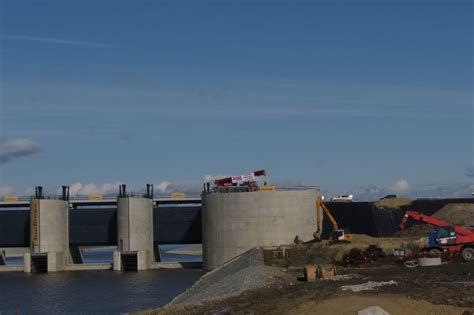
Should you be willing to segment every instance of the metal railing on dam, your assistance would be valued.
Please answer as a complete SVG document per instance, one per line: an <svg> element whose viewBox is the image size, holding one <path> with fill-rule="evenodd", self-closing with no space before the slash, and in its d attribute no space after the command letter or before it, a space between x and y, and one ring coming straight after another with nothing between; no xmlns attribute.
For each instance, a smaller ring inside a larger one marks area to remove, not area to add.
<svg viewBox="0 0 474 315"><path fill-rule="evenodd" d="M83 206L116 206L117 199L117 195L113 194L109 195L105 195L100 198L91 198L91 196L74 196L68 199L71 208ZM201 204L201 196L198 194L184 194L184 196L174 196L170 194L158 194L153 197L154 205L173 204ZM15 196L15 200L8 201L4 200L0 201L0 209L13 208L25 208L29 207L30 203L34 196ZM60 199L63 197L59 195L46 195L41 199ZM129 196L135 196L133 193ZM140 193L135 195L140 196Z"/></svg>
<svg viewBox="0 0 474 315"><path fill-rule="evenodd" d="M209 188L209 187L203 190L202 194L228 193L254 192L263 191L269 191L267 192L276 191L294 191L315 190L320 191L320 187L318 186L297 185L289 187L285 186L275 186L271 185L269 186L265 185L263 186L225 186Z"/></svg>

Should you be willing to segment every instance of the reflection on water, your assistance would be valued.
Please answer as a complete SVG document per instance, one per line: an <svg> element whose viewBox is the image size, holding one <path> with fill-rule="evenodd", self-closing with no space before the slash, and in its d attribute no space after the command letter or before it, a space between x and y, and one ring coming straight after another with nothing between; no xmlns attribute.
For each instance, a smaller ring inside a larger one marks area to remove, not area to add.
<svg viewBox="0 0 474 315"><path fill-rule="evenodd" d="M200 270L190 269L163 270L157 270L134 272L92 271L66 272L43 274L26 274L21 272L7 273L0 273L0 315L14 314L17 307L20 314L54 314L63 313L86 314L90 313L99 314L117 314L128 311L160 307L190 286L204 273ZM113 249L101 250L87 251L84 257L87 263L111 263ZM201 256L175 255L167 255L163 252L163 261L201 261ZM22 263L21 259L9 259L8 263Z"/></svg>

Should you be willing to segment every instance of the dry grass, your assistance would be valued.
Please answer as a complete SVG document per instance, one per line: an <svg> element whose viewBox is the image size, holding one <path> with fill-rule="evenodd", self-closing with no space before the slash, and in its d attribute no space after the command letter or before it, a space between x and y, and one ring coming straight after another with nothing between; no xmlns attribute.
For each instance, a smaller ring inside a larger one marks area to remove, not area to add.
<svg viewBox="0 0 474 315"><path fill-rule="evenodd" d="M361 249L361 250L365 249L370 245L376 245L382 248L386 254L391 254L394 249L402 247L412 246L415 244L421 247L425 244L426 240L425 239L409 237L377 237L377 238L362 234L352 234L353 238L352 242L347 244L333 244L327 248L327 253L330 257L336 261L340 261L344 254L348 253L351 249L356 248Z"/></svg>
<svg viewBox="0 0 474 315"><path fill-rule="evenodd" d="M374 204L379 207L392 208L398 208L402 206L410 205L411 204L413 200L412 199L404 198L395 198L393 199L386 199L375 201Z"/></svg>

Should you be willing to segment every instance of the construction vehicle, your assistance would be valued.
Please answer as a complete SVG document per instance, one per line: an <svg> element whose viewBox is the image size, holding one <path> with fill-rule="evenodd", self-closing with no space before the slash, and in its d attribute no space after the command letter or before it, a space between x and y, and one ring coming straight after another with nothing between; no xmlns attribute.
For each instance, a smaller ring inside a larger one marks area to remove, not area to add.
<svg viewBox="0 0 474 315"><path fill-rule="evenodd" d="M419 212L409 210L405 214L399 226L402 231L405 228L407 221L411 218L417 221L425 222L437 227L435 230L429 232L428 239L428 245L422 250L431 253L438 253L447 252L456 254L461 253L463 259L467 261L474 261L474 231L464 227L457 225L429 216L423 214Z"/></svg>
<svg viewBox="0 0 474 315"><path fill-rule="evenodd" d="M227 192L248 191L254 191L258 190L258 186L256 181L256 177L266 176L266 170L259 170L247 175L241 175L223 178L214 180L214 187L217 191L222 192Z"/></svg>
<svg viewBox="0 0 474 315"><path fill-rule="evenodd" d="M322 208L333 225L333 230L330 235L329 240L333 242L350 242L352 239L352 234L347 233L345 229L340 229L335 219L330 212L322 200L321 196L318 195L316 202L316 208L317 230L313 235L316 241L320 240L319 235L321 234L321 230Z"/></svg>

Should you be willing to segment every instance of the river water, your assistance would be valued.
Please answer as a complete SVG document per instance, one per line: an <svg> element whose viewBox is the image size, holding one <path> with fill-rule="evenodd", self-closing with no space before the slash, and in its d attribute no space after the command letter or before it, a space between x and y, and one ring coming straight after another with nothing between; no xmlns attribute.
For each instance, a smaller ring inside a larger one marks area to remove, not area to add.
<svg viewBox="0 0 474 315"><path fill-rule="evenodd" d="M204 273L200 269L162 269L157 270L134 272L89 271L64 272L44 274L26 274L22 272L0 273L0 315L16 314L17 309L20 314L119 314L124 312L161 307L193 284ZM112 250L86 252L85 257L85 263L93 263L112 262ZM184 262L201 260L200 256L162 254L163 261L179 261ZM12 259L7 263L15 264L20 261Z"/></svg>

